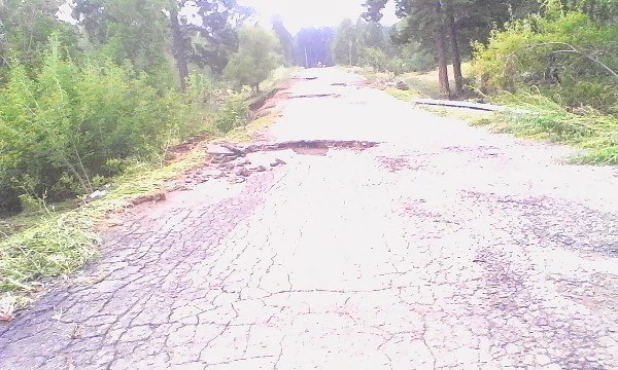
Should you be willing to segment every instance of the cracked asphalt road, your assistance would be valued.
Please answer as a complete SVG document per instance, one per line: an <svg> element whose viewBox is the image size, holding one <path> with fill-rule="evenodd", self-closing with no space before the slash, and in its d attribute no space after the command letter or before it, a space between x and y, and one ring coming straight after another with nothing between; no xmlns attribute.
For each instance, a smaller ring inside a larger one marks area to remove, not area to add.
<svg viewBox="0 0 618 370"><path fill-rule="evenodd" d="M319 155L302 155L290 151L273 153L288 165L252 176L241 185L212 180L188 192L172 194L166 202L137 212L106 234L101 258L67 286L56 289L13 322L0 326L0 370L42 369L252 369L489 369L598 370L618 369L618 179L616 169L559 164L574 150L496 135L420 111L381 92L353 84L359 78L331 69L308 71L319 76L318 80L297 82L290 90L290 99L281 103L283 117L268 131L272 140L360 140L381 142L379 146L362 151L333 149Z"/></svg>

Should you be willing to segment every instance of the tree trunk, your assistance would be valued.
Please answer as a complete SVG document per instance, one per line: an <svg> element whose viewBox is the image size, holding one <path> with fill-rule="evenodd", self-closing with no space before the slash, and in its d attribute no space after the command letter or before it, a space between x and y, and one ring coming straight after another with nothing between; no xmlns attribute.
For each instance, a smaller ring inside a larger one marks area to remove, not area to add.
<svg viewBox="0 0 618 370"><path fill-rule="evenodd" d="M463 83L462 64L458 41L458 31L455 22L454 9L453 4L453 0L447 0L447 19L448 25L451 41L451 47L453 67L453 72L455 80L456 90L456 94L460 97L463 93Z"/></svg>
<svg viewBox="0 0 618 370"><path fill-rule="evenodd" d="M178 17L178 10L175 4L170 9L170 22L172 34L173 48L173 55L175 59L180 78L181 90L186 92L186 86L189 74L188 67L187 57L184 38L183 36Z"/></svg>
<svg viewBox="0 0 618 370"><path fill-rule="evenodd" d="M594 20L596 19L595 9L596 1L594 0L590 0L587 5L588 5L587 7L588 13L591 19Z"/></svg>
<svg viewBox="0 0 618 370"><path fill-rule="evenodd" d="M436 50L438 58L439 79L440 87L440 91L442 95L450 97L450 90L448 72L448 67L446 49L446 39L444 23L442 17L442 9L441 2L438 0L435 8L436 20L437 21L436 28Z"/></svg>
<svg viewBox="0 0 618 370"><path fill-rule="evenodd" d="M352 56L352 43L350 40L348 44L349 48L348 52L349 56L349 66L351 66L353 65Z"/></svg>

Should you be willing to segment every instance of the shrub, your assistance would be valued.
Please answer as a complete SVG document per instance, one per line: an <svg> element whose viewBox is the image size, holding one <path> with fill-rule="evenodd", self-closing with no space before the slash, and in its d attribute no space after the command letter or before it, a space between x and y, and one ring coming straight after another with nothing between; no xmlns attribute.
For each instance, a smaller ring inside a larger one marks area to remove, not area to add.
<svg viewBox="0 0 618 370"><path fill-rule="evenodd" d="M616 78L604 68L603 64L614 70L618 69L618 60L613 57L618 50L618 46L615 41L618 37L618 28L591 20L587 15L578 12L558 13L549 12L545 17L536 15L513 23L504 31L493 31L487 45L475 44L473 70L482 91L489 92L499 90L514 92L523 87L537 85L541 93L566 106L573 107L589 105L604 112L612 108L618 98L618 93L615 88ZM595 55L594 59L587 55Z"/></svg>
<svg viewBox="0 0 618 370"><path fill-rule="evenodd" d="M388 63L388 58L386 54L382 50L375 48L363 48L361 56L361 60L364 66L372 67L374 71L379 72L386 71Z"/></svg>
<svg viewBox="0 0 618 370"><path fill-rule="evenodd" d="M231 59L225 69L224 74L228 80L233 82L238 90L245 86L251 86L255 91L259 91L259 85L268 78L271 72L277 67L281 57L276 51L280 48L278 39L270 32L256 26L242 29L239 34L239 50Z"/></svg>
<svg viewBox="0 0 618 370"><path fill-rule="evenodd" d="M148 159L160 153L175 139L199 129L194 107L184 104L182 96L170 89L164 90L149 85L149 75L136 73L129 64L118 66L108 59L91 60L83 65L78 65L63 54L56 36L52 36L42 67L34 79L28 76L24 67L18 64L11 69L8 82L0 92L0 182L4 186L26 182L33 185L33 195L40 196L49 191L49 200L57 200L93 190L92 177L114 175L107 165L113 160L133 157Z"/></svg>
<svg viewBox="0 0 618 370"><path fill-rule="evenodd" d="M224 133L228 133L234 129L246 125L250 117L250 109L242 96L238 95L230 97L226 102L225 105L218 113L215 119L215 125L217 129Z"/></svg>
<svg viewBox="0 0 618 370"><path fill-rule="evenodd" d="M22 211L21 203L19 197L19 192L15 189L7 184L1 182L4 178L0 177L0 218L10 216L18 213Z"/></svg>

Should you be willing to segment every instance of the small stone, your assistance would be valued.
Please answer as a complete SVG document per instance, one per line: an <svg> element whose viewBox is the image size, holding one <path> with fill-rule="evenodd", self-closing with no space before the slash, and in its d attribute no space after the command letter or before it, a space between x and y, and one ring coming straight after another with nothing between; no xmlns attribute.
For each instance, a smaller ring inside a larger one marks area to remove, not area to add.
<svg viewBox="0 0 618 370"><path fill-rule="evenodd" d="M211 178L218 178L224 176L224 172L220 170L211 170L205 172L204 175Z"/></svg>
<svg viewBox="0 0 618 370"><path fill-rule="evenodd" d="M396 87L397 89L406 91L409 90L409 86L404 82L402 81L398 81L396 85Z"/></svg>
<svg viewBox="0 0 618 370"><path fill-rule="evenodd" d="M237 154L232 151L231 150L218 145L209 145L206 150L207 154L226 156L234 156Z"/></svg>
<svg viewBox="0 0 618 370"><path fill-rule="evenodd" d="M556 364L551 364L544 367L543 366L543 370L563 370L563 369L560 365Z"/></svg>
<svg viewBox="0 0 618 370"><path fill-rule="evenodd" d="M269 165L272 167L276 167L282 165L286 165L287 163L280 159L277 159Z"/></svg>
<svg viewBox="0 0 618 370"><path fill-rule="evenodd" d="M505 349L507 354L515 354L520 352L520 351L519 347L514 344L510 343L506 345Z"/></svg>
<svg viewBox="0 0 618 370"><path fill-rule="evenodd" d="M540 326L547 326L549 325L547 319L545 318L541 318L537 321L537 325Z"/></svg>
<svg viewBox="0 0 618 370"><path fill-rule="evenodd" d="M228 171L233 170L236 166L232 163L223 163L225 164L220 164L217 168L222 171Z"/></svg>
<svg viewBox="0 0 618 370"><path fill-rule="evenodd" d="M544 355L537 355L536 357L536 361L538 365L543 366L551 364L551 360L548 356Z"/></svg>
<svg viewBox="0 0 618 370"><path fill-rule="evenodd" d="M244 177L247 177L251 175L250 171L243 167L244 168L240 168L236 173L236 175Z"/></svg>
<svg viewBox="0 0 618 370"><path fill-rule="evenodd" d="M96 191L89 195L89 197L92 201L93 200L99 199L104 197L107 195L107 191Z"/></svg>
<svg viewBox="0 0 618 370"><path fill-rule="evenodd" d="M234 177L229 180L229 182L233 184L238 184L243 183L247 180L245 178L241 177Z"/></svg>

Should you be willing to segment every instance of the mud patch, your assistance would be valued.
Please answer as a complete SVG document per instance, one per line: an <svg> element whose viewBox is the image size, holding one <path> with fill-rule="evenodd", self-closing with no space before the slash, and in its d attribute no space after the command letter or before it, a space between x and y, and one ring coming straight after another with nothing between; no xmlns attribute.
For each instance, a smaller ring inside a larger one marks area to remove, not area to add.
<svg viewBox="0 0 618 370"><path fill-rule="evenodd" d="M444 147L443 150L447 152L460 153L470 153L474 155L479 158L492 158L497 157L503 153L499 148L492 146L484 146L479 146L464 147L460 146L452 146Z"/></svg>
<svg viewBox="0 0 618 370"><path fill-rule="evenodd" d="M618 312L618 304L616 300L612 298L615 294L614 287L618 286L618 276L602 272L598 272L581 279L568 278L567 276L555 275L551 277L558 291L569 299L583 305L596 312L603 310L610 312Z"/></svg>
<svg viewBox="0 0 618 370"><path fill-rule="evenodd" d="M409 157L405 156L400 156L396 157L377 157L378 160L381 166L387 169L392 173L396 173L405 170L410 170L414 171L418 170L423 167L417 163L412 163Z"/></svg>
<svg viewBox="0 0 618 370"><path fill-rule="evenodd" d="M328 152L329 149L327 147L323 148L296 148L292 149L296 154L305 155L325 156Z"/></svg>
<svg viewBox="0 0 618 370"><path fill-rule="evenodd" d="M416 199L408 201L404 204L403 211L401 214L410 217L415 217L428 220L437 221L441 220L444 218L442 214L435 211L430 210L426 205L427 201L424 199Z"/></svg>
<svg viewBox="0 0 618 370"><path fill-rule="evenodd" d="M269 151L296 150L306 151L310 149L316 150L333 149L344 149L361 151L375 147L380 144L376 142L362 141L348 141L326 140L301 140L299 141L292 141L269 144L264 144L250 145L243 148L237 147L233 150L238 153L252 153L260 151Z"/></svg>
<svg viewBox="0 0 618 370"><path fill-rule="evenodd" d="M306 94L292 95L291 94L290 99L301 99L320 98L331 97L335 98L339 98L343 95L335 93L316 93L314 94Z"/></svg>
<svg viewBox="0 0 618 370"><path fill-rule="evenodd" d="M504 222L495 225L504 229L508 228L515 242L520 245L534 245L561 248L583 252L591 252L613 257L618 256L618 224L616 224L614 214L595 211L580 203L570 202L544 196L501 195L471 191L462 191L463 198L473 202L473 206L477 208L481 207L496 220L502 219L499 215L510 214L512 222Z"/></svg>
<svg viewBox="0 0 618 370"><path fill-rule="evenodd" d="M293 78L294 80L309 81L315 80L319 77L315 76L294 76Z"/></svg>

